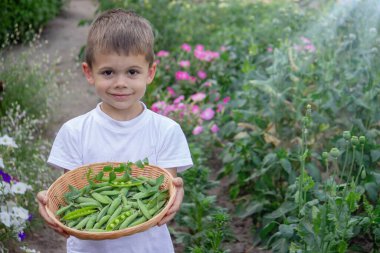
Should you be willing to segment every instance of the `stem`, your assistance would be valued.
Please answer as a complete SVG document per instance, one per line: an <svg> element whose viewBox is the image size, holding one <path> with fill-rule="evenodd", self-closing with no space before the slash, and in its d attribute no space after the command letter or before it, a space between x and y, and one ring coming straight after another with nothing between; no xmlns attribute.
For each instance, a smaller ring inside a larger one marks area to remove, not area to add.
<svg viewBox="0 0 380 253"><path fill-rule="evenodd" d="M356 174L355 185L359 184L358 183L358 180L362 172L362 170L364 167L363 163L364 151L364 146L362 143L361 148L361 157L360 166L361 164L359 171L357 175Z"/></svg>
<svg viewBox="0 0 380 253"><path fill-rule="evenodd" d="M351 165L349 174L348 179L347 181L351 181L351 176L354 165L355 157L356 146L353 146L353 155Z"/></svg>
<svg viewBox="0 0 380 253"><path fill-rule="evenodd" d="M349 141L346 141L346 146L345 159L342 172L341 175L341 176L340 180L343 181L343 178L346 167L348 160L349 145Z"/></svg>

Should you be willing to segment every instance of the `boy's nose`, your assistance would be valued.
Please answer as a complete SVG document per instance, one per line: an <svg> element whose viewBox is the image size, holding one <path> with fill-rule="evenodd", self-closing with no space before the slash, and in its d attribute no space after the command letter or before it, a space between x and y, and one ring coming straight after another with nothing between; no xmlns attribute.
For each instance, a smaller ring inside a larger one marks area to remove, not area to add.
<svg viewBox="0 0 380 253"><path fill-rule="evenodd" d="M127 78L123 76L119 76L116 80L115 85L116 88L124 88L128 87L127 82Z"/></svg>

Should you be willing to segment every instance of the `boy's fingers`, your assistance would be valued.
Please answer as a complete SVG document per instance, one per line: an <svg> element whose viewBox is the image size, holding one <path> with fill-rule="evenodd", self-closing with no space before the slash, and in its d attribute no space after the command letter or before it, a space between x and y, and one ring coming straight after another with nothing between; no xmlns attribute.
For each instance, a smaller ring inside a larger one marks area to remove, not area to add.
<svg viewBox="0 0 380 253"><path fill-rule="evenodd" d="M183 181L181 177L177 177L175 178L174 178L172 182L173 182L173 184L177 187L183 187Z"/></svg>
<svg viewBox="0 0 380 253"><path fill-rule="evenodd" d="M37 200L38 202L43 204L46 205L47 203L47 197L46 195L47 191L45 190L46 191L42 191L38 192L37 196Z"/></svg>
<svg viewBox="0 0 380 253"><path fill-rule="evenodd" d="M166 216L156 225L160 226L168 222L173 219L176 213L172 213L172 214Z"/></svg>

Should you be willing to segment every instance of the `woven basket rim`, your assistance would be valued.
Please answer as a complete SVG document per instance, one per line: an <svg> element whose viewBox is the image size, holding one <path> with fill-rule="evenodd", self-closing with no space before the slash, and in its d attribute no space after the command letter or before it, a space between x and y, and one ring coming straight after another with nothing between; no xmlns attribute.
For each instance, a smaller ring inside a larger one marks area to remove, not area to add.
<svg viewBox="0 0 380 253"><path fill-rule="evenodd" d="M144 231L156 225L161 220L175 200L176 192L176 188L172 182L174 178L172 174L167 170L163 168L159 167L155 165L144 165L144 168L152 169L157 170L167 178L167 187L169 191L170 196L164 208L157 214L153 218L138 225L128 228L120 230L111 231L103 232L93 232L85 231L74 229L64 225L56 216L54 212L49 208L51 202L49 196L51 196L54 188L58 183L66 177L78 172L80 170L84 170L90 167L103 167L107 165L119 165L127 162L98 162L96 163L90 163L76 168L65 173L56 179L50 186L47 191L48 200L45 209L49 217L61 228L68 234L76 237L81 239L90 240L116 239L123 236L127 236L136 233Z"/></svg>

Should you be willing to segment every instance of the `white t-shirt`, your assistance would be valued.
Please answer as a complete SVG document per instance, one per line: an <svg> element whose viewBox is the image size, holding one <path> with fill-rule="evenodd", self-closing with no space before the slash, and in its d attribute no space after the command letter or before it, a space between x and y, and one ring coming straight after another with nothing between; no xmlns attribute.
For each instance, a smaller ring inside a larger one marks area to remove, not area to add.
<svg viewBox="0 0 380 253"><path fill-rule="evenodd" d="M96 108L85 114L70 120L63 125L56 136L48 161L49 164L70 170L83 165L98 162L134 162L148 158L150 164L166 168L176 167L178 172L183 171L193 165L186 138L179 124L168 118L153 112L144 106L143 112L134 119L127 121L116 121L103 112L98 104ZM146 231L122 238L111 240L83 240L70 236L67 242L67 253L158 253L174 252L173 246L167 226L154 227Z"/></svg>

